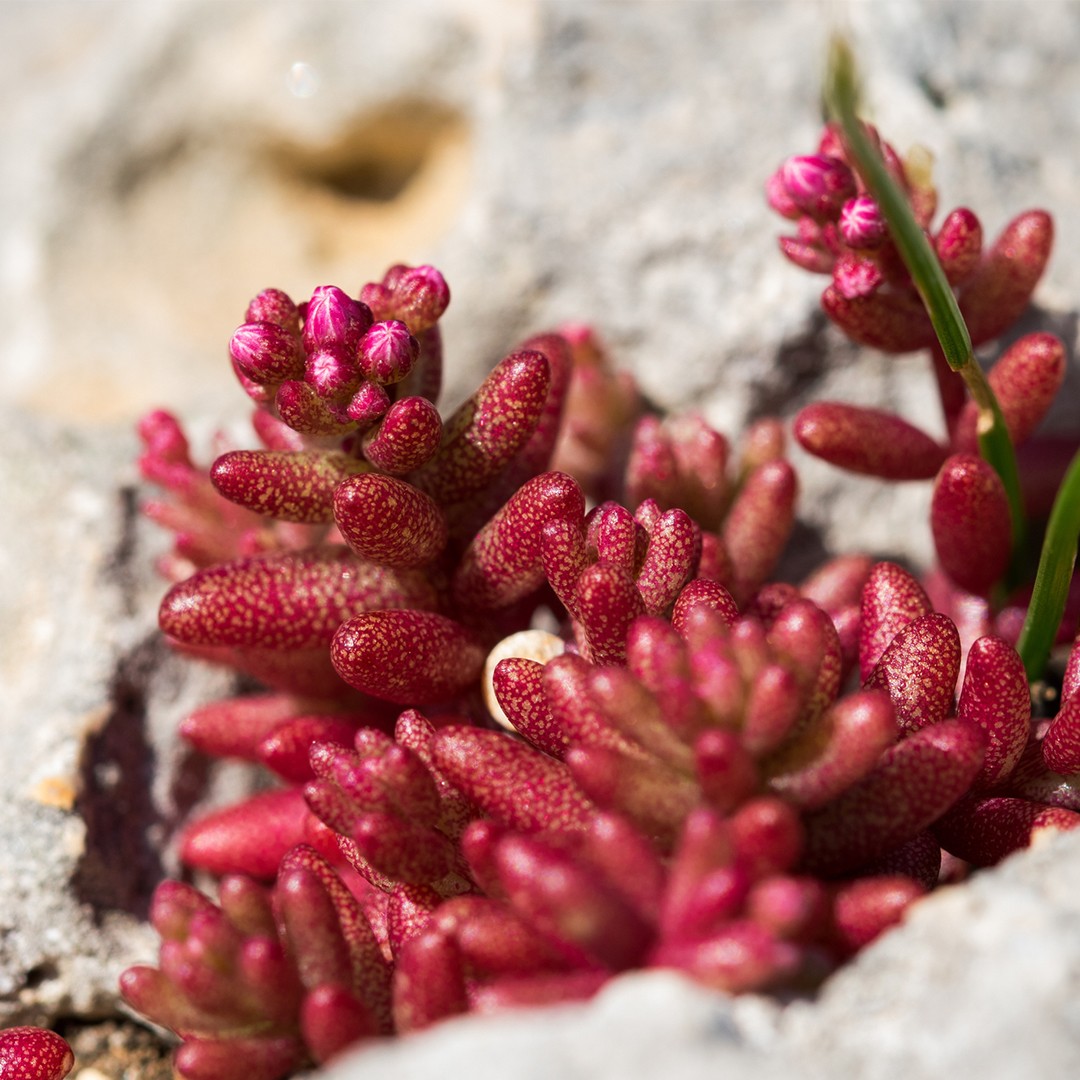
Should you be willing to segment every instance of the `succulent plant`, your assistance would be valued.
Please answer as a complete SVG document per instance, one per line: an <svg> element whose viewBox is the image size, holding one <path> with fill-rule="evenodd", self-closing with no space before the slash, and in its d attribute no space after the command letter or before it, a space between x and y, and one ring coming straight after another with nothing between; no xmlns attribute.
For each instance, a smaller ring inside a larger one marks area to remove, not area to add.
<svg viewBox="0 0 1080 1080"><path fill-rule="evenodd" d="M842 114L812 155L787 161L768 184L769 201L800 230L781 247L800 267L833 274L823 306L855 340L895 351L931 347L950 434L942 444L900 418L833 402L809 406L794 423L798 441L834 464L894 481L936 478L930 524L944 575L921 580L899 565L851 555L830 560L799 584L771 580L795 522L798 485L779 419L759 420L738 451L700 415L655 416L589 330L576 326L534 337L512 351L449 417L437 411L442 355L438 324L450 292L436 269L398 266L354 296L325 285L300 305L275 288L257 295L229 346L235 373L254 404L259 450L225 450L207 471L193 465L179 422L160 412L143 421L143 474L166 491L146 512L175 533L160 626L177 648L256 677L268 691L207 705L184 722L182 735L204 753L258 762L278 778L277 786L189 825L180 844L185 863L221 877L216 902L176 881L158 887L151 918L163 941L158 966L129 969L121 983L129 1004L182 1037L176 1069L191 1080L248 1074L274 1080L371 1036L411 1032L454 1014L585 998L622 970L673 967L724 991L813 986L938 884L943 851L971 866L992 864L1042 830L1080 826L1080 646L1071 650L1055 718L1034 718L1029 684L1038 651L1015 626L1026 601L1018 568L1017 483L999 449L1030 437L1061 383L1064 350L1044 333L1019 339L984 382L944 344L922 265L908 251L891 190L922 241L937 201L926 174ZM972 212L956 210L932 237L929 260L980 342L1001 334L1025 307L1049 254L1051 223L1040 211L1021 216L986 253ZM1050 585L1036 582L1031 609L1064 590L1052 569ZM877 145L885 187L861 155L859 139ZM1051 606L1051 635L1076 627Z"/></svg>
<svg viewBox="0 0 1080 1080"><path fill-rule="evenodd" d="M47 1029L29 1026L19 1026L0 1030L0 1076L5 1080L63 1080L74 1066L74 1055L68 1043L59 1035Z"/></svg>

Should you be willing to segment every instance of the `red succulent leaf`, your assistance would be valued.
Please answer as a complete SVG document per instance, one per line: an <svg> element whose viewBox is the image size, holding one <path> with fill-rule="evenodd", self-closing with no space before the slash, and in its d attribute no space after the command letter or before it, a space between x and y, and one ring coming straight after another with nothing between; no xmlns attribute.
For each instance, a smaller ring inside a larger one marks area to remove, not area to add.
<svg viewBox="0 0 1080 1080"><path fill-rule="evenodd" d="M859 645L860 679L866 681L894 637L907 625L915 619L931 613L933 608L923 588L911 574L895 563L881 562L873 566L862 590Z"/></svg>
<svg viewBox="0 0 1080 1080"><path fill-rule="evenodd" d="M1053 335L1043 331L1025 335L1009 346L989 371L988 381L998 400L1012 442L1017 446L1030 438L1050 408L1064 380L1066 361L1063 343ZM976 430L978 409L974 402L968 402L959 416L953 444L960 450L975 452L977 448Z"/></svg>
<svg viewBox="0 0 1080 1080"><path fill-rule="evenodd" d="M404 474L420 467L432 458L440 443L443 430L441 418L435 406L423 396L414 396L400 399L390 406L374 428L363 437L362 452L367 460L384 472L394 475Z"/></svg>
<svg viewBox="0 0 1080 1080"><path fill-rule="evenodd" d="M458 726L449 726L438 730L433 743L434 762L441 772L475 804L497 821L525 832L545 830L577 831L585 828L596 809L572 780L566 766L506 734Z"/></svg>
<svg viewBox="0 0 1080 1080"><path fill-rule="evenodd" d="M725 587L720 582L701 577L688 582L681 590L676 600L671 617L671 626L680 636L684 637L688 620L695 609L701 607L720 612L728 626L732 624L738 619L739 611L734 599Z"/></svg>
<svg viewBox="0 0 1080 1080"><path fill-rule="evenodd" d="M975 641L968 650L963 682L956 715L983 728L989 738L983 767L975 782L976 789L985 789L996 785L1010 774L1017 764L1030 736L1031 722L1031 698L1023 662L1014 648L1000 637L984 636Z"/></svg>
<svg viewBox="0 0 1080 1080"><path fill-rule="evenodd" d="M484 650L473 633L448 617L431 612L407 609L368 612L349 619L340 626L331 643L331 659L339 675L350 685L374 697L403 704L421 704L452 699L462 693L479 678L484 662Z"/></svg>
<svg viewBox="0 0 1080 1080"><path fill-rule="evenodd" d="M887 691L895 707L897 723L902 731L911 731L937 724L950 713L960 668L961 653L959 636L954 623L945 615L934 613L916 619L901 630L888 647L864 684L864 689L879 689Z"/></svg>
<svg viewBox="0 0 1080 1080"><path fill-rule="evenodd" d="M416 568L429 564L441 553L447 542L448 532L445 518L439 507L427 494L402 480L374 472L351 477L338 485L333 495L333 517L343 537L358 556L378 565L399 569Z"/></svg>
<svg viewBox="0 0 1080 1080"><path fill-rule="evenodd" d="M1080 692L1074 691L1071 695L1065 698L1059 711L1047 728L1041 744L1042 757L1048 769L1056 773L1067 775L1080 772Z"/></svg>
<svg viewBox="0 0 1080 1080"><path fill-rule="evenodd" d="M322 398L310 383L293 379L281 383L277 390L274 401L279 417L291 428L305 435L314 436L342 436L356 429L357 422L351 415Z"/></svg>
<svg viewBox="0 0 1080 1080"><path fill-rule="evenodd" d="M598 970L536 974L518 977L505 976L472 987L469 994L470 1010L478 1014L495 1013L514 1008L560 1005L587 1000L596 994L611 977L610 972Z"/></svg>
<svg viewBox="0 0 1080 1080"><path fill-rule="evenodd" d="M513 909L524 921L549 940L574 946L581 950L584 966L600 965L615 972L639 964L652 939L652 929L599 875L558 848L535 836L509 835L499 842L495 857L500 882Z"/></svg>
<svg viewBox="0 0 1080 1080"><path fill-rule="evenodd" d="M465 401L446 423L442 443L434 456L413 475L413 482L443 505L458 503L484 488L529 440L543 412L550 384L550 370L546 357L538 351L518 350L501 361L471 397Z"/></svg>
<svg viewBox="0 0 1080 1080"><path fill-rule="evenodd" d="M575 586L573 609L584 634L586 655L595 664L625 664L627 634L630 626L637 617L645 613L645 605L632 577L616 566L605 563L598 563L586 568L579 577Z"/></svg>
<svg viewBox="0 0 1080 1080"><path fill-rule="evenodd" d="M406 942L398 955L393 978L393 1010L395 1030L402 1035L425 1028L438 1021L468 1011L463 964L460 951L453 939L443 931L432 928Z"/></svg>
<svg viewBox="0 0 1080 1080"><path fill-rule="evenodd" d="M962 589L975 594L985 594L1007 569L1012 549L1011 516L1005 489L996 471L979 456L972 454L954 454L943 464L935 482L930 512L930 521L937 553L943 569Z"/></svg>
<svg viewBox="0 0 1080 1080"><path fill-rule="evenodd" d="M987 739L982 729L960 720L946 720L920 729L886 750L870 775L821 810L806 818L807 838L805 865L814 872L832 876L849 872L905 843L943 815L968 789L981 768Z"/></svg>
<svg viewBox="0 0 1080 1080"><path fill-rule="evenodd" d="M290 1075L303 1064L306 1057L305 1049L298 1036L264 1036L232 1037L219 1039L195 1037L187 1039L176 1051L174 1064L177 1075L184 1080L221 1080L241 1074L248 1080L279 1080Z"/></svg>
<svg viewBox="0 0 1080 1080"><path fill-rule="evenodd" d="M242 873L264 880L273 878L285 853L306 838L306 820L309 814L302 792L295 787L258 793L239 803L211 813L187 825L181 834L180 857L189 866L216 874Z"/></svg>
<svg viewBox="0 0 1080 1080"><path fill-rule="evenodd" d="M589 684L594 667L578 655L564 654L554 658L543 667L542 682L545 696L555 722L561 730L565 732L570 744L576 746L599 746L627 751L632 749L630 743L613 728L608 718L593 700L589 691Z"/></svg>
<svg viewBox="0 0 1080 1080"><path fill-rule="evenodd" d="M824 712L819 720L766 762L769 789L803 809L814 810L819 809L870 772L884 751L898 737L895 711L887 693L871 690L846 696Z"/></svg>
<svg viewBox="0 0 1080 1080"><path fill-rule="evenodd" d="M788 875L773 875L755 883L748 894L745 909L752 921L764 927L774 936L786 940L812 940L821 938L830 918L828 893L824 884L811 877Z"/></svg>
<svg viewBox="0 0 1080 1080"><path fill-rule="evenodd" d="M543 689L543 677L544 665L534 660L518 657L502 659L495 667L492 678L493 689L499 704L516 730L542 751L558 759L562 758L569 743L568 737L556 721L547 703Z"/></svg>
<svg viewBox="0 0 1080 1080"><path fill-rule="evenodd" d="M831 284L822 294L821 305L827 316L856 342L890 353L910 352L927 346L934 340L933 328L921 301L916 295L889 291L882 289L869 296L847 298Z"/></svg>
<svg viewBox="0 0 1080 1080"><path fill-rule="evenodd" d="M579 855L599 872L607 883L650 925L657 922L666 879L666 868L655 846L630 822L620 815L601 812L594 815L580 839Z"/></svg>
<svg viewBox="0 0 1080 1080"><path fill-rule="evenodd" d="M221 757L234 757L255 761L259 744L273 733L275 729L298 714L298 704L292 696L283 694L260 694L221 700L201 707L184 719L180 726L180 735L201 753Z"/></svg>
<svg viewBox="0 0 1080 1080"><path fill-rule="evenodd" d="M786 873L792 869L801 855L805 845L805 830L797 810L786 801L769 795L764 795L749 800L740 806L730 819L731 831L735 856L747 869L755 881L780 873Z"/></svg>
<svg viewBox="0 0 1080 1080"><path fill-rule="evenodd" d="M315 1061L324 1064L361 1040L379 1035L379 1026L371 1011L356 994L345 986L329 984L316 987L303 998L300 1014L300 1028L304 1042Z"/></svg>
<svg viewBox="0 0 1080 1080"><path fill-rule="evenodd" d="M323 525L333 520L333 496L335 487L343 480L367 466L341 452L250 450L225 453L214 462L210 475L215 488L228 499L252 511L285 521Z"/></svg>
<svg viewBox="0 0 1080 1080"><path fill-rule="evenodd" d="M941 847L931 830L927 829L888 853L862 867L862 873L872 876L902 874L914 880L928 891L938 885L942 864L942 854Z"/></svg>
<svg viewBox="0 0 1080 1080"><path fill-rule="evenodd" d="M449 839L441 833L418 822L387 813L364 813L359 815L350 832L350 836L363 860L380 874L397 882L418 885L439 882L457 869L458 864L455 850Z"/></svg>
<svg viewBox="0 0 1080 1080"><path fill-rule="evenodd" d="M968 326L973 345L978 345L998 336L1017 320L1026 307L1048 261L1053 242L1053 223L1049 215L1040 209L1021 213L1009 223L985 254L978 268L965 283L958 298L961 312Z"/></svg>
<svg viewBox="0 0 1080 1080"><path fill-rule="evenodd" d="M695 569L699 544L699 531L687 512L676 508L663 513L650 530L647 550L637 578L637 586L649 614L658 615L670 608L682 588Z"/></svg>
<svg viewBox="0 0 1080 1080"><path fill-rule="evenodd" d="M664 723L675 735L686 739L703 725L702 706L696 695L688 651L673 622L650 616L641 616L632 623L627 638L627 666L629 671L656 700L663 703Z"/></svg>
<svg viewBox="0 0 1080 1080"><path fill-rule="evenodd" d="M854 953L901 921L907 909L927 891L907 875L867 877L843 886L837 892L833 906L834 933L844 953Z"/></svg>
<svg viewBox="0 0 1080 1080"><path fill-rule="evenodd" d="M852 472L898 481L928 479L935 475L945 458L947 450L922 431L892 413L838 402L817 402L801 410L795 421L794 435L805 450L829 463Z"/></svg>
<svg viewBox="0 0 1080 1080"><path fill-rule="evenodd" d="M256 556L201 570L169 590L162 602L158 620L165 633L187 645L246 646L283 651L329 644L340 623L358 611L392 607L427 609L435 606L434 588L420 572L400 572L361 561L343 546L326 547Z"/></svg>
<svg viewBox="0 0 1080 1080"><path fill-rule="evenodd" d="M742 721L741 742L747 752L757 758L776 750L789 735L805 712L807 701L807 688L797 674L788 667L778 663L767 663L754 674L745 703Z"/></svg>
<svg viewBox="0 0 1080 1080"><path fill-rule="evenodd" d="M365 429L376 423L387 414L391 406L390 396L382 385L368 380L361 382L349 399L343 410L327 405L327 410L331 417L346 418L356 426ZM284 419L291 423L283 412L279 394L278 407ZM335 434L335 431L314 431L310 434Z"/></svg>
<svg viewBox="0 0 1080 1080"><path fill-rule="evenodd" d="M579 530L584 519L584 496L577 482L565 473L548 471L526 482L478 533L462 556L452 582L455 599L464 606L484 609L507 606L536 590L545 580L542 553L544 529L551 521L560 520Z"/></svg>
<svg viewBox="0 0 1080 1080"><path fill-rule="evenodd" d="M821 247L816 243L782 235L778 240L778 245L783 255L800 268L812 273L831 273L837 256L831 251Z"/></svg>
<svg viewBox="0 0 1080 1080"><path fill-rule="evenodd" d="M1080 813L1060 807L1049 806L1023 799L999 796L976 797L965 800L934 825L934 833L946 851L976 866L994 865L1007 855L1030 845L1041 832L1050 830L1063 831L1080 827Z"/></svg>
<svg viewBox="0 0 1080 1080"><path fill-rule="evenodd" d="M983 231L980 221L972 211L966 208L956 208L946 217L933 240L935 252L950 284L955 286L968 278L978 265L982 254Z"/></svg>
<svg viewBox="0 0 1080 1080"><path fill-rule="evenodd" d="M721 537L723 545L731 559L734 576L731 585L731 593L737 602L744 602L765 581L775 566L790 535L793 524L798 485L793 467L785 460L776 460L760 465L751 472L735 499L723 527Z"/></svg>
<svg viewBox="0 0 1080 1080"><path fill-rule="evenodd" d="M333 716L321 715L304 715L291 718L278 726L256 748L255 759L284 780L295 783L302 783L312 778L309 755L312 744L319 742L350 746L359 723Z"/></svg>
<svg viewBox="0 0 1080 1080"><path fill-rule="evenodd" d="M74 1066L74 1055L70 1047L62 1037L51 1031L37 1027L17 1026L0 1031L0 1076L7 1080L63 1080Z"/></svg>

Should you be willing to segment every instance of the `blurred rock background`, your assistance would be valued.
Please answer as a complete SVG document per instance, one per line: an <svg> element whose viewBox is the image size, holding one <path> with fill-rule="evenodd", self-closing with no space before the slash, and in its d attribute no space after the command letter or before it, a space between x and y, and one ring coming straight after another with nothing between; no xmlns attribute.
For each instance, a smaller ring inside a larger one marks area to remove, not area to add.
<svg viewBox="0 0 1080 1080"><path fill-rule="evenodd" d="M449 399L459 399L519 337L572 319L592 322L658 405L697 405L733 436L748 416L793 411L808 394L887 404L932 424L931 386L919 362L846 347L816 313L822 284L783 262L773 242L783 223L765 208L761 184L786 154L811 151L819 125L817 97L826 40L836 26L851 32L865 73L868 113L901 151L918 141L934 152L942 206L972 205L991 236L1018 210L1042 204L1057 217L1058 245L1032 321L1062 333L1075 350L1080 234L1080 6L1073 2L730 0L575 2L556 0L3 0L0 4L0 281L9 315L0 351L0 502L7 527L0 549L0 753L17 767L0 793L0 1023L109 1014L116 971L153 946L136 921L162 862L156 846L203 790L199 766L178 752L170 735L183 711L221 691L222 676L162 658L153 631L158 586L148 569L158 540L136 521L132 423L147 408L166 404L205 434L247 412L224 359L226 342L253 292L271 283L302 297L323 282L355 289L396 261L435 262L454 293L446 323ZM926 558L926 537L907 527L928 493L852 482L804 465L804 516L812 543Z"/></svg>

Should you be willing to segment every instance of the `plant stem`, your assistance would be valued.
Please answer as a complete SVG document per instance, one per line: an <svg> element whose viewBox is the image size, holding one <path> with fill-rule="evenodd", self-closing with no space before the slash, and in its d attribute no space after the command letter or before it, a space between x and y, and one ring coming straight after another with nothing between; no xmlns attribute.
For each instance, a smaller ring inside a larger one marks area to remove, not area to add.
<svg viewBox="0 0 1080 1080"><path fill-rule="evenodd" d="M977 431L981 455L1001 477L1010 509L1013 556L1010 576L1016 578L1027 532L1015 454L999 405L973 353L970 337L954 295L928 239L912 213L906 197L888 171L881 156L871 142L856 114L858 96L856 64L850 47L843 37L833 38L824 88L825 106L842 127L847 148L866 187L880 207L893 240L924 303L948 365L962 377L978 411Z"/></svg>
<svg viewBox="0 0 1080 1080"><path fill-rule="evenodd" d="M1017 646L1029 680L1034 681L1041 676L1061 623L1077 554L1077 539L1080 534L1080 451L1072 460L1056 496L1047 527L1031 599Z"/></svg>

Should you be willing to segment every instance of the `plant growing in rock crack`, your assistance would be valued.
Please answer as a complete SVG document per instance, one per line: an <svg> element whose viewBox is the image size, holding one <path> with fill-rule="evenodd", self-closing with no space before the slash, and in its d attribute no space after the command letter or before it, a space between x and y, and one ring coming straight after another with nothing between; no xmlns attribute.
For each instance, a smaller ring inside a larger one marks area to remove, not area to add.
<svg viewBox="0 0 1080 1080"><path fill-rule="evenodd" d="M410 1032L457 1013L586 998L619 971L672 967L725 991L810 986L893 923L942 876L942 857L983 866L1028 843L1036 830L1080 825L1080 649L1069 656L1057 718L1033 721L1028 681L1041 675L1050 640L1076 630L1061 614L1076 545L1072 471L1053 515L1030 605L1024 597L1022 498L1011 445L1030 436L1061 382L1062 348L1045 334L1021 340L998 363L987 386L974 364L956 300L980 341L1000 335L1024 309L1050 252L1049 217L1025 214L985 253L974 214L958 210L925 242L936 198L928 179L855 120L843 54L834 66L836 113L816 155L789 160L769 184L770 202L799 225L783 250L803 267L833 273L824 307L856 339L897 351L931 346L950 433L946 447L897 418L825 402L796 420L796 438L829 461L894 480L937 477L931 524L948 586L862 556L835 557L799 585L770 580L794 522L798 482L777 420L756 423L737 451L698 415L653 416L587 329L536 336L508 355L450 417L436 410L442 355L438 323L450 293L434 268L397 266L356 296L322 286L302 305L272 288L254 298L229 350L263 448L222 452L208 472L193 465L180 425L165 412L144 419L142 472L167 493L145 510L177 536L161 570L175 582L161 606L161 627L178 648L261 679L269 692L210 704L186 720L182 734L203 752L262 763L281 784L187 827L183 860L220 877L216 901L177 881L159 886L150 916L163 941L158 965L125 972L121 990L134 1008L181 1035L176 1067L185 1078L280 1077L371 1036ZM1017 637L1013 612L1028 608L1028 627Z"/></svg>

